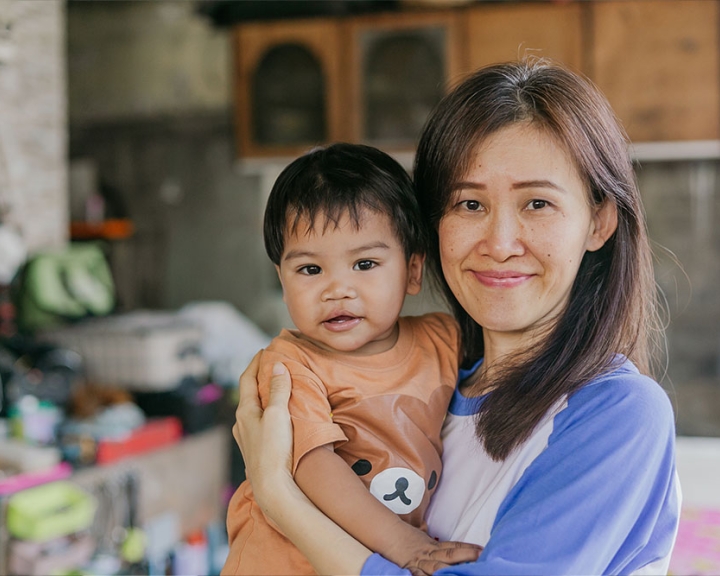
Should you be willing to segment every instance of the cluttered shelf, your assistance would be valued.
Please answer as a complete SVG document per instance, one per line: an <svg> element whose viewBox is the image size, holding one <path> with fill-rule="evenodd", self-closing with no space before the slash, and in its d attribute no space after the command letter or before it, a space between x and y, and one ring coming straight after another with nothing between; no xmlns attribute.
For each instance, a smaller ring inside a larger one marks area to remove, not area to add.
<svg viewBox="0 0 720 576"><path fill-rule="evenodd" d="M116 313L112 275L98 247L92 244L72 244L63 252L37 254L24 264L5 304L0 342L0 574L217 574L228 546L223 522L229 496L242 478L242 463L230 433L236 403L237 377L249 360L269 339L228 302L195 302L175 311L141 310Z"/></svg>
<svg viewBox="0 0 720 576"><path fill-rule="evenodd" d="M201 351L205 330L175 313L142 311L113 315L40 330L31 338L21 335L0 341L0 378L2 385L4 435L0 439L0 574L42 574L75 568L93 574L214 574L219 571L226 542L224 518L228 494L232 492L230 431L235 387L222 386L214 381ZM207 560L199 568L198 557Z"/></svg>
<svg viewBox="0 0 720 576"><path fill-rule="evenodd" d="M24 474L14 483L15 491L8 485L1 486L0 574L40 575L76 569L88 574L216 574L221 566L226 542L223 528L225 509L223 502L227 488L229 436L226 426L217 426L183 438L157 449L122 458L110 464L85 467L75 470L66 462L59 463L48 470ZM198 468L204 471L201 478L197 474Z"/></svg>
<svg viewBox="0 0 720 576"><path fill-rule="evenodd" d="M167 313L145 313L113 316L49 330L32 338L18 337L0 342L0 357L5 435L0 438L0 574L40 575L75 570L90 574L216 574L220 569L210 561L221 557L226 543L223 520L230 483L230 428L227 418L232 411L232 391L211 381L199 356L200 330ZM189 348L197 350L194 365L190 357ZM138 337L141 346L132 345Z"/></svg>

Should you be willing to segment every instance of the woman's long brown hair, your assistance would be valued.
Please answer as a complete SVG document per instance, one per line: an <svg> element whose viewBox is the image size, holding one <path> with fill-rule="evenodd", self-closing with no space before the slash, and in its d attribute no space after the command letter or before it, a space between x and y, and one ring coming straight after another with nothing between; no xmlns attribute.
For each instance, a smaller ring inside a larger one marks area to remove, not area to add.
<svg viewBox="0 0 720 576"><path fill-rule="evenodd" d="M622 356L631 359L642 373L649 374L653 336L661 337L651 251L647 235L644 212L629 153L627 138L603 94L588 80L564 68L541 60L494 65L475 72L444 98L429 118L418 146L414 174L420 205L431 235L428 257L429 269L444 294L460 324L463 337L462 361L467 366L484 355L482 329L455 298L442 275L437 227L450 202L457 181L464 175L475 150L488 136L513 123L529 122L554 136L569 153L585 183L591 203L613 202L618 210L618 229L598 252L585 252L566 308L541 342L534 348L506 363L492 374L494 390L484 401L477 417L477 435L493 459L504 460L516 446L528 438L539 421L556 402L614 366Z"/></svg>

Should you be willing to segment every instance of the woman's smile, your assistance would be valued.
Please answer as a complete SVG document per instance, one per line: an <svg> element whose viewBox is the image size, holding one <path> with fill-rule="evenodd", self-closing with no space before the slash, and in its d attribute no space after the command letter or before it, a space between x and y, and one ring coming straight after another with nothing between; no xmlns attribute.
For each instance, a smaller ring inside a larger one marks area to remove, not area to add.
<svg viewBox="0 0 720 576"><path fill-rule="evenodd" d="M495 288L511 288L519 286L531 279L535 275L512 271L505 271L486 270L482 271L474 271L472 272L479 282L488 287Z"/></svg>

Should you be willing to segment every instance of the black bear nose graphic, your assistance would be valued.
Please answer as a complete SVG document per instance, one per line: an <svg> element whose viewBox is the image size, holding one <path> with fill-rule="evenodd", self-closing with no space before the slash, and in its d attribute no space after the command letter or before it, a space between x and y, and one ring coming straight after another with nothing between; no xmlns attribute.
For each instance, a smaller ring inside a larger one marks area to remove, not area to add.
<svg viewBox="0 0 720 576"><path fill-rule="evenodd" d="M405 491L409 488L409 483L407 479L403 477L401 477L396 480L395 485L395 492L391 494L387 494L382 497L386 501L391 501L397 498L399 498L403 504L407 505L411 505L411 500L406 496Z"/></svg>

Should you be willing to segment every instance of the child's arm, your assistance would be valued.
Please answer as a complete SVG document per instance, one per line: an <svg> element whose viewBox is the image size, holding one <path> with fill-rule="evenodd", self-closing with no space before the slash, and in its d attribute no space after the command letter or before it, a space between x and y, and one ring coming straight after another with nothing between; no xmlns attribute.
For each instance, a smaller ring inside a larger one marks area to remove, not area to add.
<svg viewBox="0 0 720 576"><path fill-rule="evenodd" d="M312 502L325 514L364 545L402 567L408 568L415 573L430 572L448 565L444 563L434 563L431 553L439 547L440 543L418 529L403 521L394 513L372 496L364 484L341 457L334 453L331 446L321 446L304 455L298 463L294 480ZM471 548L478 548L472 545L462 545Z"/></svg>

